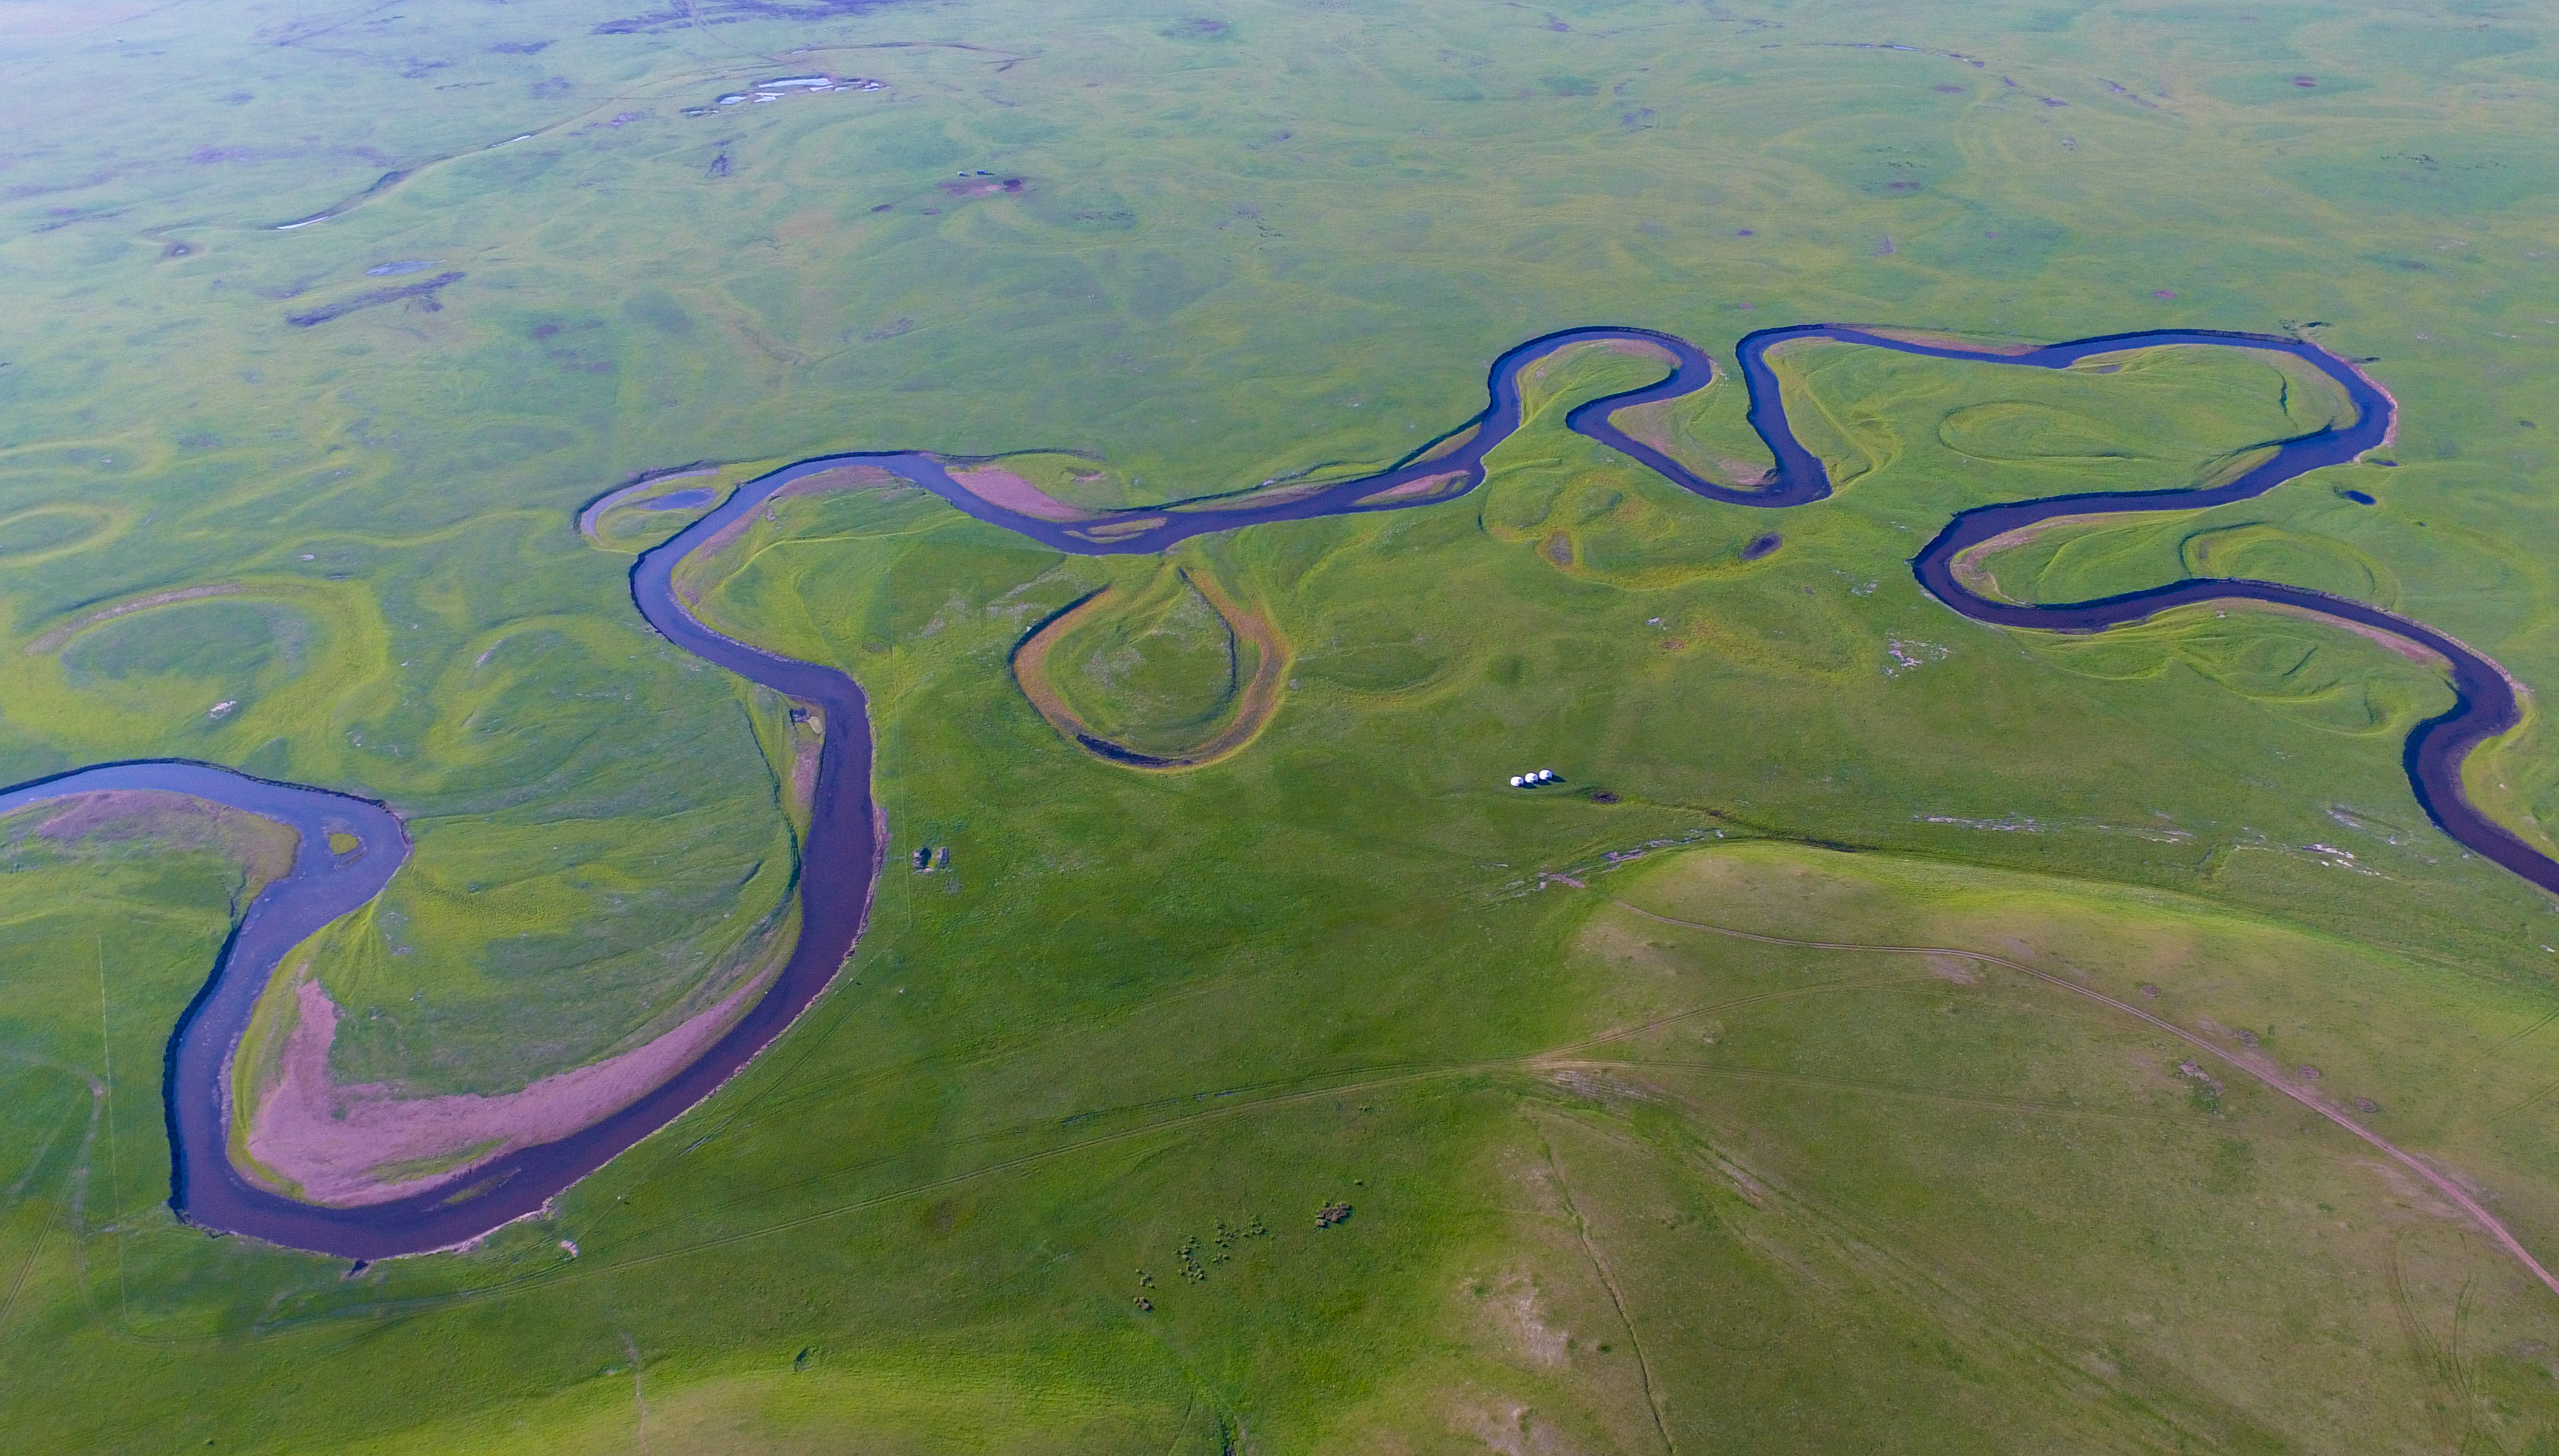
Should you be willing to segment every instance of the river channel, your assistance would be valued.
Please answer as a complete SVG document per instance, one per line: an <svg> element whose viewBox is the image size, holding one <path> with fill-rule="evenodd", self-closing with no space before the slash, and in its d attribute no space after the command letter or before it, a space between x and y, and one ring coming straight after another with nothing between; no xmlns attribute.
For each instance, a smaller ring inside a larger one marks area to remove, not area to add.
<svg viewBox="0 0 2559 1456"><path fill-rule="evenodd" d="M311 1205L266 1190L245 1179L227 1157L227 1064L262 990L295 945L375 897L408 856L408 838L394 810L374 801L176 760L101 765L0 791L0 814L73 795L115 790L178 793L271 818L300 834L294 867L253 900L203 990L176 1023L165 1055L164 1101L173 1154L172 1208L194 1225L348 1257L376 1258L461 1244L529 1213L707 1096L775 1040L831 983L861 934L884 855L883 827L870 796L873 748L864 693L843 671L772 654L710 630L685 607L672 585L678 563L797 481L850 465L874 466L935 494L962 511L1067 553L1156 553L1192 536L1271 522L1433 506L1482 484L1486 454L1520 428L1522 374L1562 350L1583 344L1633 345L1663 358L1671 371L1656 383L1590 400L1570 411L1566 424L1706 499L1768 510L1806 506L1832 494L1822 463L1794 436L1768 357L1772 347L1814 339L2013 367L2063 368L2095 357L2162 347L2231 348L2287 354L2334 380L2354 406L2354 418L2282 443L2245 473L2209 488L2055 497L1980 508L1956 515L1909 563L1923 589L1966 619L2006 627L2088 633L2141 622L2170 609L2235 601L2310 613L2441 657L2456 697L2452 708L2412 729L2402 759L2417 801L2452 839L2542 888L2559 894L2559 864L2491 819L2463 794L2459 766L2473 748L2520 721L2518 690L2495 662L2436 629L2349 599L2259 580L2193 578L2086 602L2029 605L1979 594L1958 578L1964 551L2056 517L2191 510L2249 499L2318 468L2351 463L2390 440L2396 402L2351 364L2301 339L2203 331L2145 331L2018 352L1823 324L1752 333L1735 346L1753 427L1777 463L1763 483L1739 488L1711 481L1608 423L1623 408L1686 395L1713 382L1717 366L1700 348L1670 333L1599 326L1547 334L1508 351L1491 365L1485 411L1396 468L1354 480L1058 521L992 504L954 480L945 459L920 452L840 454L801 462L752 481L634 564L631 595L648 624L686 652L815 709L825 727L800 883L801 936L789 959L759 1000L693 1062L640 1098L570 1136L505 1153L459 1182L398 1200L343 1209ZM356 841L345 853L331 849L332 833Z"/></svg>

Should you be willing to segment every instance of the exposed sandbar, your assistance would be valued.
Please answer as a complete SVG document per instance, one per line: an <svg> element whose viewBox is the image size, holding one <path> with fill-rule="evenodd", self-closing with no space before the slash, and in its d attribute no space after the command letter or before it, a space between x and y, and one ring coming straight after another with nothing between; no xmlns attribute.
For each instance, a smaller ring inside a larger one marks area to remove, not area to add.
<svg viewBox="0 0 2559 1456"><path fill-rule="evenodd" d="M1083 522L1100 518L1097 513L1055 499L1039 487L1011 471L990 465L948 471L949 478L977 498L992 506L1036 518L1056 522Z"/></svg>
<svg viewBox="0 0 2559 1456"><path fill-rule="evenodd" d="M283 1052L280 1076L256 1097L246 1143L257 1170L290 1183L301 1200L333 1207L359 1207L403 1198L455 1180L510 1150L565 1138L638 1098L691 1062L761 993L770 975L756 975L713 1005L643 1046L606 1060L538 1081L516 1092L493 1095L465 1093L403 1099L383 1085L337 1086L330 1078L329 1053L341 1010L315 979L295 985L296 1020ZM434 1172L404 1179L380 1175L403 1166L437 1166Z"/></svg>

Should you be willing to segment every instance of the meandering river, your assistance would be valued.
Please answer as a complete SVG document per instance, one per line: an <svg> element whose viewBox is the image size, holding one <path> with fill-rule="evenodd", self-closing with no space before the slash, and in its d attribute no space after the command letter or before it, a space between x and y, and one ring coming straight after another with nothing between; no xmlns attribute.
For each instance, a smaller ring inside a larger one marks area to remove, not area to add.
<svg viewBox="0 0 2559 1456"><path fill-rule="evenodd" d="M1524 342L1491 364L1486 410L1409 461L1375 475L1310 489L1059 520L1026 514L972 494L937 456L914 452L838 455L805 461L754 480L635 563L631 593L644 619L683 650L817 710L825 727L800 886L801 936L788 961L755 1005L692 1063L639 1099L564 1139L508 1152L457 1182L402 1199L346 1209L308 1205L251 1184L228 1158L226 1068L261 991L296 944L375 897L408 856L401 821L385 804L324 790L262 781L212 765L171 761L106 764L0 791L0 814L75 794L141 789L192 796L277 820L301 836L293 869L258 895L168 1042L163 1092L173 1155L172 1207L196 1225L348 1257L375 1258L460 1244L530 1212L708 1095L764 1049L826 989L851 952L867 915L885 847L871 794L872 744L864 693L845 672L767 652L711 631L684 606L672 584L678 563L798 480L850 465L874 466L931 492L967 513L1068 553L1157 553L1190 536L1284 520L1433 506L1482 483L1486 454L1520 428L1522 374L1567 347L1626 343L1663 356L1671 371L1658 382L1581 403L1566 423L1703 498L1768 510L1806 506L1832 493L1824 468L1793 434L1767 355L1773 347L1811 338L2013 367L2061 368L2096 356L2177 345L2270 351L2298 359L2335 382L2355 407L2353 419L2288 441L2235 480L2187 490L2065 496L1980 508L1955 516L1910 562L1920 586L1967 619L2008 627L2095 633L2190 605L2246 601L2316 615L2442 658L2456 702L2412 731L2403 758L2418 802L2454 840L2546 890L2559 894L2559 864L2492 820L2463 794L2459 769L2471 749L2519 722L2518 690L2496 663L2444 633L2366 604L2293 586L2237 579L2188 579L2094 601L2030 605L1979 594L1958 577L1957 560L1968 549L2056 517L2198 509L2256 497L2315 468L2350 463L2392 437L2395 401L2354 366L2300 339L2202 331L2141 331L2014 352L1829 325L1803 325L1752 333L1735 347L1752 424L1777 464L1761 484L1735 488L1707 479L1608 422L1625 407L1684 396L1714 381L1715 364L1697 346L1668 333L1616 326L1567 330ZM347 853L331 850L332 833L357 841ZM1391 494L1432 480L1440 488Z"/></svg>

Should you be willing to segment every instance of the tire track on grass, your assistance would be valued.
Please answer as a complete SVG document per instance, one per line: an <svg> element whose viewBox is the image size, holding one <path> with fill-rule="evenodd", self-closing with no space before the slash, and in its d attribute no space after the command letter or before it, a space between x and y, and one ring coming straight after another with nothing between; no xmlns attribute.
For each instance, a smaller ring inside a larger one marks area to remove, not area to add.
<svg viewBox="0 0 2559 1456"><path fill-rule="evenodd" d="M2306 1091L2291 1086L2258 1059L2237 1054L2153 1013L2085 985L2005 956L1958 947L1821 942L1760 934L1661 915L1602 893L1603 900L1639 917L1675 927L1753 943L1856 953L1954 955L2006 968L2116 1010L2180 1039L2323 1117L2418 1175L2472 1219L2476 1225L2555 1295L2559 1295L2559 1281L2493 1214L2446 1175L2377 1134L2346 1113Z"/></svg>

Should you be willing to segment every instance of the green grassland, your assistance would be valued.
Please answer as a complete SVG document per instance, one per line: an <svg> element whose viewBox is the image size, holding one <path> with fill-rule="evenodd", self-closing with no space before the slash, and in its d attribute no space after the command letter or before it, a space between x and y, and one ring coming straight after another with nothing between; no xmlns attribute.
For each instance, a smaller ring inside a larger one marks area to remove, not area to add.
<svg viewBox="0 0 2559 1456"><path fill-rule="evenodd" d="M2095 639L1975 628L1922 596L1902 563L1955 510L2033 494L2184 485L2329 416L2330 398L2259 356L2168 350L2053 374L1817 344L1782 358L1789 405L1842 494L1785 513L1699 502L1560 427L1565 408L1659 366L1580 350L1531 381L1532 421L1462 501L1197 540L1166 561L1063 558L905 489L790 497L686 577L722 631L852 672L871 694L891 851L870 931L837 989L714 1099L480 1248L365 1269L181 1228L169 1215L158 1057L254 874L257 844L216 834L0 834L0 1407L18 1449L358 1451L2559 1450L2551 1296L2425 1188L2332 1126L2144 1025L1989 962L1738 943L1624 910L1818 942L1966 947L2074 976L2193 1029L2244 1030L2400 1144L2475 1183L2527 1246L2559 1252L2552 904L2428 828L2399 775L2399 735L2448 698L2423 667L2305 620L2206 609ZM2063 601L2206 570L2343 591L2451 630L2544 692L2559 681L2549 399L2559 247L2547 186L2559 68L2546 18L2466 8L1908 5L808 6L708 0L677 8L10 8L0 21L19 127L0 157L0 782L121 756L182 755L384 798L410 819L416 855L381 901L314 941L344 1081L500 1092L635 1044L716 992L786 927L803 729L640 625L625 573L690 512L579 509L643 473L903 447L990 457L1082 505L1188 501L1395 461L1480 407L1485 364L1524 337L1599 320L1675 330L1720 357L1752 328L1823 318L2041 341L2146 327L2319 328L2401 400L2396 463L2323 471L2240 507L2056 529L1990 563L2011 596ZM1078 712L1170 745L1214 718L1244 663L1173 566L1270 615L1296 656L1275 717L1247 751L1189 774L1132 773L1059 739L1006 670L1023 632L1104 585L1130 603L1060 655ZM2559 748L2537 715L2473 780L2524 831L2559 827ZM1643 421L1711 474L1765 464L1729 381ZM762 78L821 68L889 84L682 114ZM1503 778L1544 765L1569 785L1520 795Z"/></svg>
<svg viewBox="0 0 2559 1456"><path fill-rule="evenodd" d="M1178 751L1223 716L1254 663L1239 660L1239 643L1225 620L1182 572L1162 571L1119 611L1067 634L1054 650L1066 659L1051 675L1076 714L1111 740L1144 752Z"/></svg>

